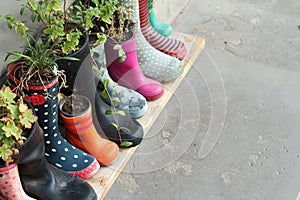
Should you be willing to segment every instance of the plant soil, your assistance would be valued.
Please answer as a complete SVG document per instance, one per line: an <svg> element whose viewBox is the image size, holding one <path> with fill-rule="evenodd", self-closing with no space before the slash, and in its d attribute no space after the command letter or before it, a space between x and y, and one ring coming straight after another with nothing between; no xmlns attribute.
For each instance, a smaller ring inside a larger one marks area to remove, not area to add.
<svg viewBox="0 0 300 200"><path fill-rule="evenodd" d="M110 38L109 39L110 42L116 44L121 44L129 40L133 37L133 32L131 31L127 31L129 32L124 32L120 34Z"/></svg>
<svg viewBox="0 0 300 200"><path fill-rule="evenodd" d="M71 97L66 99L62 107L62 111L65 113L70 115L79 114L83 112L88 109L89 105L87 101L84 99L78 96L73 96Z"/></svg>
<svg viewBox="0 0 300 200"><path fill-rule="evenodd" d="M46 84L50 82L56 77L50 72L51 71L45 70L43 74L40 74L36 73L30 77L30 78L27 82L27 84L33 85L37 85ZM26 75L29 72L25 72Z"/></svg>

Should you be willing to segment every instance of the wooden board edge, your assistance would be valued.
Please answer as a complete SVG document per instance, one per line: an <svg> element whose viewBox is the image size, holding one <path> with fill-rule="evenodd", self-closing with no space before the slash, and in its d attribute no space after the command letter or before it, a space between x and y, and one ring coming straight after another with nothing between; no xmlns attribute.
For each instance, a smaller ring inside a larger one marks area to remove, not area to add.
<svg viewBox="0 0 300 200"><path fill-rule="evenodd" d="M183 40L187 44L188 48L188 53L184 61L184 70L181 76L174 81L169 83L164 84L166 91L164 95L159 99L152 102L148 102L149 108L156 106L152 113L147 113L145 116L138 120L144 127L145 136L157 118L172 96L174 91L175 91L189 71L196 60L204 48L205 46L205 39L200 37L180 33L175 35L176 39ZM120 153L117 160L110 166L106 167L102 167L99 172L89 179L87 181L94 189L98 196L98 199L102 200L105 196L121 172L128 162L134 152L136 151L137 147L134 147L129 149L123 150ZM150 120L146 118L148 117L151 115Z"/></svg>

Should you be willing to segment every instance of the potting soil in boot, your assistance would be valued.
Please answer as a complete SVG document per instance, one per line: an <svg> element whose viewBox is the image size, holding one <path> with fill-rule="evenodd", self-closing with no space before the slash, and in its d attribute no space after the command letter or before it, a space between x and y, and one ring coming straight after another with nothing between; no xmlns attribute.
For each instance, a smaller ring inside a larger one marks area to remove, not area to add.
<svg viewBox="0 0 300 200"><path fill-rule="evenodd" d="M0 165L0 199L19 200L34 200L34 199L28 196L24 191L21 184L17 165L16 164L12 164L6 167Z"/></svg>
<svg viewBox="0 0 300 200"><path fill-rule="evenodd" d="M133 7L133 19L135 26L134 30L136 34L136 42L138 61L140 67L144 75L147 77L160 82L167 82L175 79L182 74L183 70L183 63L179 60L174 57L168 55L156 49L148 43L140 29L139 10L138 0L119 0L119 4L123 6L129 7Z"/></svg>
<svg viewBox="0 0 300 200"><path fill-rule="evenodd" d="M48 87L47 91L41 90L34 90L32 88L24 93L28 96L24 97L33 103L34 109L38 118L38 122L44 132L45 140L45 155L48 162L54 166L58 168L74 174L82 178L88 178L97 172L100 166L94 157L73 146L66 141L62 136L59 130L58 123L58 82L56 81L53 85ZM36 96L45 97L45 100L40 102L33 102L31 98Z"/></svg>
<svg viewBox="0 0 300 200"><path fill-rule="evenodd" d="M105 56L104 50L104 45L99 45L92 49L92 54L93 58L96 62L97 66L93 66L93 71L96 79L99 80L97 85L103 95L102 96L103 100L109 105L114 105L117 109L122 110L130 114L131 117L136 118L142 117L146 112L148 107L146 99L142 95L135 91L119 85L111 79L107 70L105 66L106 66L105 57L104 59L100 57L99 53ZM104 83L106 83L106 88L104 87Z"/></svg>
<svg viewBox="0 0 300 200"><path fill-rule="evenodd" d="M172 30L173 30L171 25L163 22L158 19L155 14L153 8L154 7L153 5L155 0L148 0L149 6L148 5L149 14L149 18L151 26L160 34L166 37L168 37L172 34Z"/></svg>

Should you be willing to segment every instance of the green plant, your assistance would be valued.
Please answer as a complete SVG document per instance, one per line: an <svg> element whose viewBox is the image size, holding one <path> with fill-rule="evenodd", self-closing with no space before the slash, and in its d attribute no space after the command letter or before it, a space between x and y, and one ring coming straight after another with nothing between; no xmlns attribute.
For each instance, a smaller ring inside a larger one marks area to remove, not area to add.
<svg viewBox="0 0 300 200"><path fill-rule="evenodd" d="M64 59L71 60L79 60L72 57L63 56L56 55L57 43L53 43L48 37L48 40L40 40L36 41L32 36L26 33L27 35L26 39L27 41L27 46L24 51L9 51L5 59L6 60L11 56L15 56L10 62L18 62L23 68L23 72L20 78L20 82L27 85L31 83L42 84L46 82L51 81L55 76L59 76L63 80L61 86L65 86L65 76L62 71L58 70L58 66L56 62L58 60Z"/></svg>
<svg viewBox="0 0 300 200"><path fill-rule="evenodd" d="M122 41L127 39L126 37L126 33L134 26L134 22L132 21L133 11L133 7L129 7L121 6L116 4L110 14L110 19L109 21L101 20L93 20L93 22L96 26L99 29L95 30L97 32L104 33L105 36L110 38L116 43L118 43ZM90 5L88 8L94 7ZM106 3L110 1L105 1ZM98 9L102 8L100 7L101 8L96 8Z"/></svg>
<svg viewBox="0 0 300 200"><path fill-rule="evenodd" d="M67 57L68 52L78 49L79 38L82 33L75 28L71 32L65 25L66 21L65 14L62 9L62 0L44 0L42 1L29 0L20 8L20 15L22 15L26 9L31 11L31 18L32 22L38 22L42 24L44 34L39 34L38 39L34 39L32 35L35 31L29 29L25 22L23 21L16 20L15 16L9 14L5 16L7 24L10 29L14 29L16 33L26 40L27 44L24 51L9 51L5 60L12 56L16 57L11 60L13 62L18 61L20 65L24 67L22 76L20 77L21 85L20 91L22 91L23 84L37 83L42 84L51 80L55 76L59 76L62 80L61 87L65 86L65 76L62 71L58 70L58 67L56 61L61 59L74 60L78 60L77 58Z"/></svg>
<svg viewBox="0 0 300 200"><path fill-rule="evenodd" d="M66 0L41 0L37 1L33 0L27 0L26 4L23 4L20 10L20 13L22 16L25 10L29 10L31 13L31 21L41 23L43 26L43 32L46 36L51 38L53 42L58 44L59 50L61 51L61 55L67 55L74 51L75 51L79 48L80 38L82 35L82 30L78 29L81 24L70 25L69 22L77 22L70 16L66 6L67 3Z"/></svg>
<svg viewBox="0 0 300 200"><path fill-rule="evenodd" d="M79 29L83 25L76 14L77 13L72 13L66 8L67 0L27 0L26 3L21 5L20 12L21 17L25 11L29 11L31 15L31 22L41 24L43 29L42 33L44 38L47 37L51 38L52 42L57 44L57 55L58 53L62 56L67 55L79 49L80 45L80 40L83 34L84 29ZM22 38L26 38L28 32L35 32L34 30L30 30L26 22L16 20L15 16L10 14L3 16L7 19L7 24L10 29L14 28L16 33L19 33Z"/></svg>
<svg viewBox="0 0 300 200"><path fill-rule="evenodd" d="M41 24L43 27L43 31L44 35L50 37L53 42L57 42L61 55L67 55L77 50L80 45L80 40L82 36L82 32L85 31L89 34L94 34L98 37L96 43L105 43L107 33L105 28L112 23L112 15L116 12L118 0L81 0L75 1L74 5L72 5L67 9L67 0L27 0L25 4L22 4L20 11L20 15L23 15L26 10L30 12L32 22ZM14 28L16 33L19 33L21 37L26 37L26 32L32 32L28 27L26 22L16 20L14 16L9 14L4 16L7 20L7 24L10 29ZM95 33L92 33L95 27L95 24L104 24L104 26L99 26L99 30Z"/></svg>
<svg viewBox="0 0 300 200"><path fill-rule="evenodd" d="M94 45L96 46L101 43L105 43L105 42L107 38L107 31L106 33L107 28L111 23L112 25L112 19L113 15L117 9L118 0L77 0L79 1L75 1L74 5L70 7L73 13L77 13L77 16L79 21L83 21L84 25L88 31L88 34L92 37L97 38L97 40L95 40Z"/></svg>
<svg viewBox="0 0 300 200"><path fill-rule="evenodd" d="M0 90L0 158L4 161L6 166L13 162L12 156L15 154L18 154L17 146L22 145L26 137L23 135L24 129L31 129L33 124L37 119L37 117L33 115L32 111L23 100L22 97L17 98L15 93L12 92L9 87L5 87Z"/></svg>
<svg viewBox="0 0 300 200"><path fill-rule="evenodd" d="M107 38L109 38L115 43L114 50L118 51L119 57L119 62L124 62L126 58L126 54L119 43L127 39L126 33L133 27L134 23L131 19L133 15L133 7L126 7L118 5L118 0L79 0L74 6L75 10L82 13L82 17L86 20L86 24L89 28L89 36L93 37L97 36L98 39L92 45L97 46L98 44L106 42Z"/></svg>
<svg viewBox="0 0 300 200"><path fill-rule="evenodd" d="M109 98L111 103L111 110L106 110L105 113L107 115L113 115L114 117L114 122L111 123L112 126L117 130L120 140L120 147L126 148L131 146L132 144L132 142L127 141L123 141L121 135L121 131L123 130L128 132L129 134L130 132L130 130L128 128L120 126L119 122L118 121L118 117L115 116L119 115L122 116L126 116L126 113L122 110L118 110L116 107L117 104L120 103L120 98L118 97L112 98L108 90L109 80L104 80L103 85L104 87L102 91L101 92L101 96L104 98ZM94 61L93 70L94 70L98 73L101 73L97 67L95 62Z"/></svg>
<svg viewBox="0 0 300 200"><path fill-rule="evenodd" d="M107 34L111 37L118 42L122 41L127 39L125 34L123 33L127 33L134 25L134 23L132 20L133 13L133 9L132 7L118 6L118 7L116 11L112 17L112 22L110 26L109 25Z"/></svg>
<svg viewBox="0 0 300 200"><path fill-rule="evenodd" d="M109 80L104 80L103 86L104 84L104 89L101 94L104 98L108 98L107 97L111 100L112 104L111 103L112 110L106 110L105 114L108 115L112 115L116 116L117 115L126 116L126 114L123 110L119 110L115 107L115 103L120 103L120 99L118 98L112 98L109 93L108 90L108 88ZM128 131L126 132L130 133L130 131L128 128L120 126L118 121L118 117L114 117L115 122L112 122L111 125L113 126L117 129L120 140L120 147L126 148L131 146L132 144L132 142L127 141L123 141L121 135L121 130Z"/></svg>

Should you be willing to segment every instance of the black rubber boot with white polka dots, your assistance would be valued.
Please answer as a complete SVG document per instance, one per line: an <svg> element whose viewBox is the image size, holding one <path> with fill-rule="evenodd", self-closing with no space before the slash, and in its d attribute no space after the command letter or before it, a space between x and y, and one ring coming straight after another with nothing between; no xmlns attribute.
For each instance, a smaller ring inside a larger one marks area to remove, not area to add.
<svg viewBox="0 0 300 200"><path fill-rule="evenodd" d="M34 107L35 113L38 117L38 122L40 126L44 131L45 143L45 155L47 160L51 165L85 179L90 177L96 173L99 170L100 166L96 159L92 156L73 146L64 139L59 131L58 122L58 78L56 77L55 79L47 84L41 85L32 85L28 86L23 91L24 98L28 100ZM20 84L18 77L16 77L19 69L18 64L11 63L8 67L8 73L9 81L11 86Z"/></svg>
<svg viewBox="0 0 300 200"><path fill-rule="evenodd" d="M30 88L30 90L26 91L26 99L32 102L36 113L38 117L38 122L44 132L45 142L45 155L48 162L58 168L75 174L83 178L87 178L96 173L99 168L99 165L95 158L89 155L68 143L61 135L59 130L58 123L58 83L59 82L55 81L49 84L53 86L51 86L45 91L38 88ZM42 101L43 102L37 102L33 99L37 96L40 96Z"/></svg>

